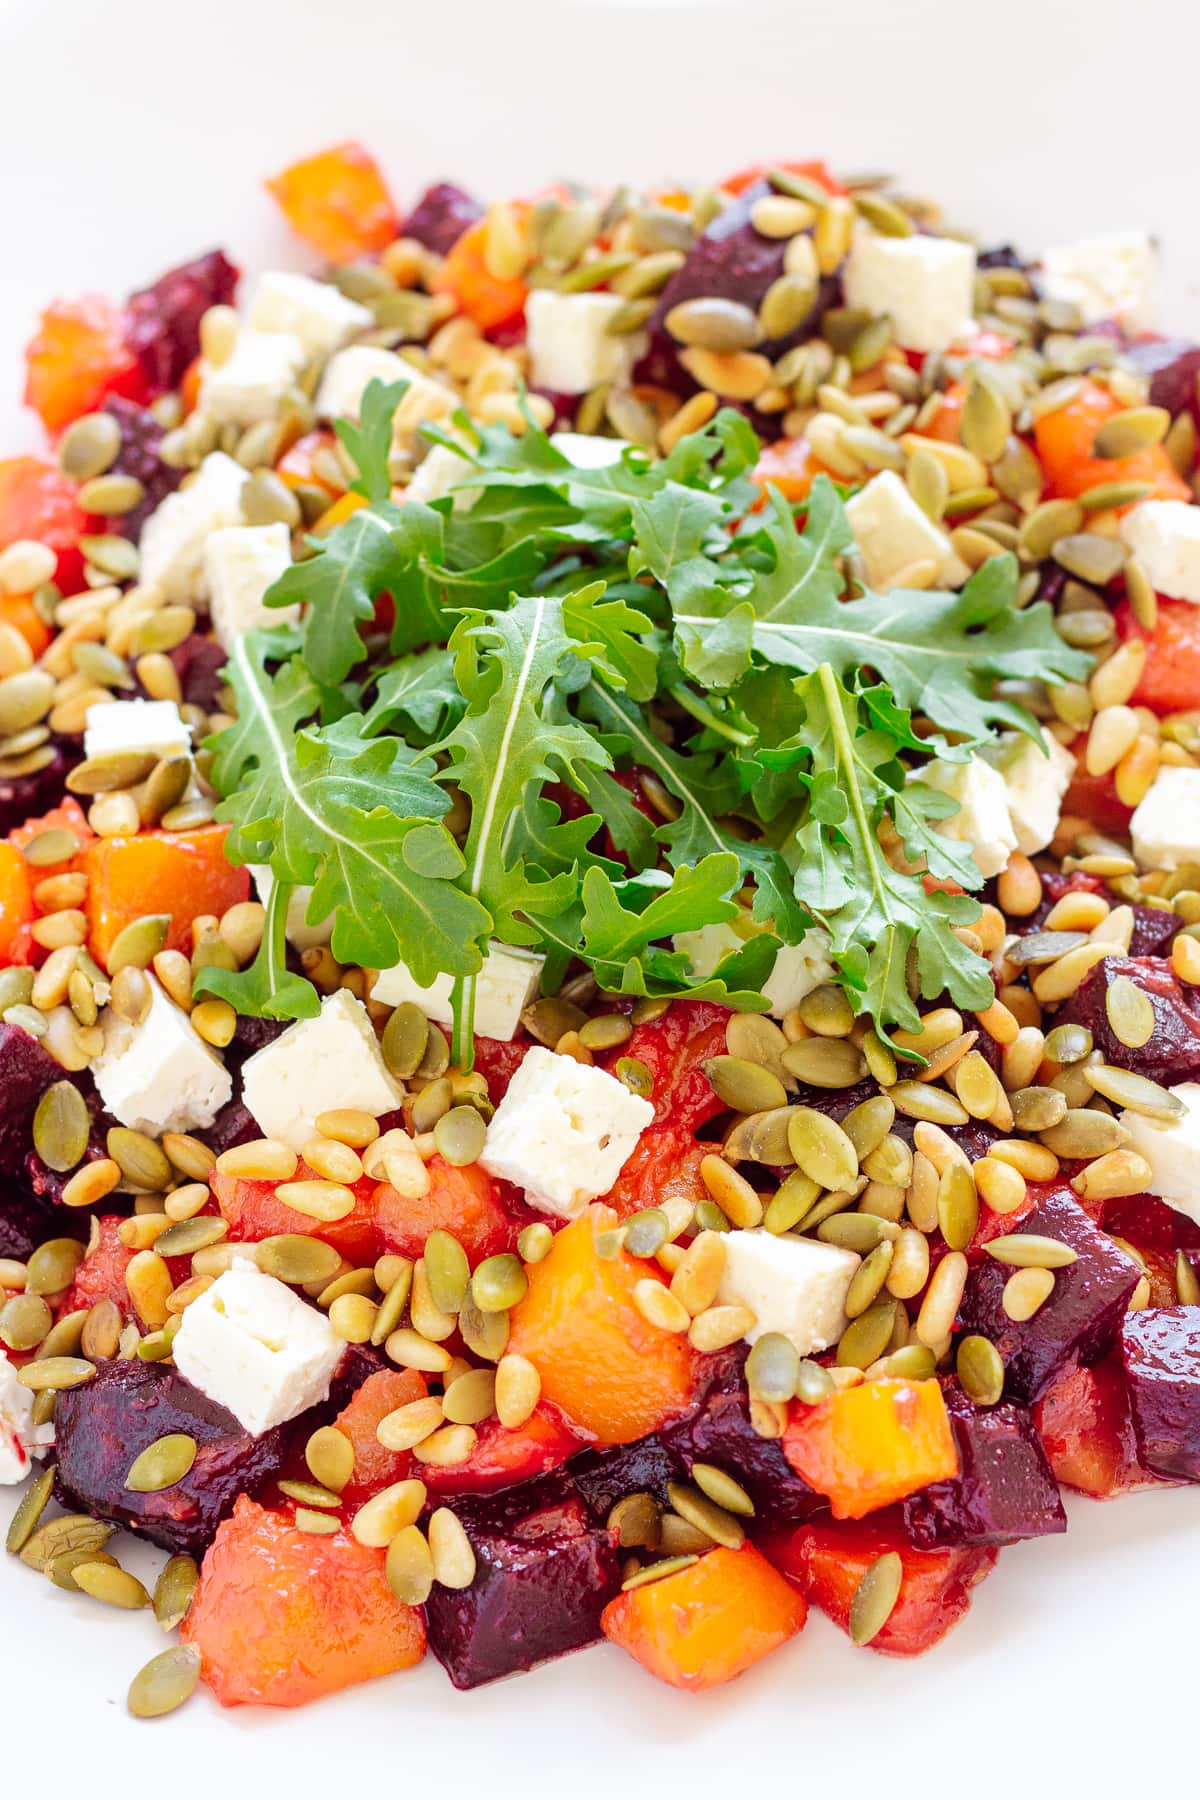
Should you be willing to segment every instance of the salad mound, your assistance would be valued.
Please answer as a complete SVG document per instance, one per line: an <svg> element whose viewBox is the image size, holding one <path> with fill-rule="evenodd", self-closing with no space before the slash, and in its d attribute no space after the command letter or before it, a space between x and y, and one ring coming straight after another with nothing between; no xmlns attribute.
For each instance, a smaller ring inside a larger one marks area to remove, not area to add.
<svg viewBox="0 0 1200 1800"><path fill-rule="evenodd" d="M1200 347L1152 331L1153 248L1135 231L1022 254L978 247L926 201L807 162L758 165L697 189L548 189L488 204L443 181L402 212L370 154L349 142L304 158L267 183L317 267L261 273L238 308L239 270L213 249L117 303L94 293L50 304L26 353L27 393L51 447L0 462L0 1479L18 1490L6 1550L59 1588L154 1617L176 1639L132 1679L129 1711L154 1718L206 1685L221 1704L295 1706L434 1656L464 1690L606 1639L670 1686L701 1691L739 1676L825 1615L860 1648L908 1657L941 1641L1004 1551L1067 1528L1063 1488L1098 1496L1200 1480ZM135 1536L167 1553L152 1592L119 1560Z"/></svg>

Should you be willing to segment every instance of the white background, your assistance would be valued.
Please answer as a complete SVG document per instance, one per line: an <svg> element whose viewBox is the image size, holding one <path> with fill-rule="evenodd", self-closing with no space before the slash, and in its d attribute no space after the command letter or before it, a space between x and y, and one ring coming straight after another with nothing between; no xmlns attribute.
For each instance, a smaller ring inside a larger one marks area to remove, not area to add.
<svg viewBox="0 0 1200 1800"><path fill-rule="evenodd" d="M402 205L431 177L456 176L489 192L516 191L551 178L715 178L746 160L824 154L840 169L885 168L944 199L953 218L1031 248L1093 230L1144 223L1163 239L1165 317L1200 329L1195 107L1200 31L1194 4L965 0L736 1L477 0L198 0L0 0L0 453L34 437L17 411L18 355L36 307L52 294L138 286L171 262L221 242L245 266L300 261L257 182L298 154L353 133L381 155ZM963 1626L936 1652L915 1664L856 1652L818 1616L796 1644L729 1689L697 1701L665 1690L607 1646L493 1689L458 1697L432 1664L296 1715L222 1714L205 1700L153 1728L126 1720L122 1699L130 1675L161 1641L153 1624L74 1599L0 1558L0 1788L6 1794L75 1789L91 1794L257 1792L527 1795L758 1795L918 1794L1109 1793L1194 1772L1197 1498L1194 1490L1072 1505L1071 1536L1006 1550Z"/></svg>

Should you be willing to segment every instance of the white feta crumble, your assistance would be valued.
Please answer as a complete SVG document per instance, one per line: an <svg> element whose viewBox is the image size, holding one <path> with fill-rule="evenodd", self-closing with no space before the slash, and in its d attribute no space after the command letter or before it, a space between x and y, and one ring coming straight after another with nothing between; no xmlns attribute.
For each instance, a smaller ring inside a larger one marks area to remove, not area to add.
<svg viewBox="0 0 1200 1800"><path fill-rule="evenodd" d="M976 261L974 248L955 239L920 234L892 238L862 227L856 234L842 273L846 306L892 317L895 340L904 349L927 352L944 350L971 331Z"/></svg>
<svg viewBox="0 0 1200 1800"><path fill-rule="evenodd" d="M547 289L534 289L528 296L525 313L531 385L561 394L579 395L605 383L618 383L626 381L645 347L646 337L640 333L613 335L607 327L627 303L619 294L595 292L568 295Z"/></svg>
<svg viewBox="0 0 1200 1800"><path fill-rule="evenodd" d="M243 330L238 333L232 352L222 364L201 363L198 405L218 423L247 426L274 418L288 389L293 386L306 361L305 347L299 338L289 332L262 332Z"/></svg>
<svg viewBox="0 0 1200 1800"><path fill-rule="evenodd" d="M440 444L432 446L415 470L406 488L405 499L427 503L452 496L453 511L468 511L483 490L464 486L471 474L471 463L449 447Z"/></svg>
<svg viewBox="0 0 1200 1800"><path fill-rule="evenodd" d="M300 609L298 605L273 610L264 604L264 595L292 563L291 540L287 524L278 522L267 525L226 527L211 534L205 545L204 561L210 596L210 614L215 637L228 650L247 630L298 621Z"/></svg>
<svg viewBox="0 0 1200 1800"><path fill-rule="evenodd" d="M878 473L846 503L846 516L861 555L867 586L884 594L897 585L902 573L917 563L933 560L937 571L934 585L955 589L966 581L970 570L954 550L948 535L923 512L905 483L893 470Z"/></svg>
<svg viewBox="0 0 1200 1800"><path fill-rule="evenodd" d="M1010 818L1018 850L1029 857L1043 850L1052 842L1061 814L1062 802L1073 777L1077 758L1048 731L1044 734L1045 754L1033 740L1018 732L1004 733L997 744L983 753L1004 779Z"/></svg>
<svg viewBox="0 0 1200 1800"><path fill-rule="evenodd" d="M332 283L318 281L305 275L288 271L268 271L259 278L246 314L246 323L254 333L290 334L301 342L307 355L329 355L343 347L351 338L374 327L374 317L369 309L339 292Z"/></svg>
<svg viewBox="0 0 1200 1800"><path fill-rule="evenodd" d="M211 1124L217 1113L232 1097L233 1081L222 1059L199 1037L186 1013L171 1000L154 977L147 974L151 1004L142 1024L134 1025L107 1008L101 1018L105 1046L91 1068L103 1105L122 1125L155 1136L165 1131L188 1132Z"/></svg>
<svg viewBox="0 0 1200 1800"><path fill-rule="evenodd" d="M1121 537L1136 556L1153 588L1164 597L1200 604L1200 506L1177 500L1147 500L1132 508L1121 521Z"/></svg>
<svg viewBox="0 0 1200 1800"><path fill-rule="evenodd" d="M289 896L285 927L285 934L289 942L298 950L320 947L329 943L332 934L333 916L329 915L313 926L307 922L307 911L313 890L309 885L294 886ZM260 900L264 906L268 904L274 885L274 875L269 865L249 864L248 868Z"/></svg>
<svg viewBox="0 0 1200 1800"><path fill-rule="evenodd" d="M478 1035L510 1042L519 1027L521 1013L536 994L545 957L521 948L496 943L490 945L476 981L475 1010L475 1029ZM405 1002L416 1003L431 1021L450 1023L453 1017L451 1000L454 978L442 973L428 986L419 985L403 963L381 972L372 988L371 999L393 1007Z"/></svg>
<svg viewBox="0 0 1200 1800"><path fill-rule="evenodd" d="M220 528L242 524L241 498L250 473L224 452L213 452L205 458L192 478L162 501L147 519L140 540L140 583L157 590L169 601L182 602L208 597L203 567L204 547L209 535Z"/></svg>
<svg viewBox="0 0 1200 1800"><path fill-rule="evenodd" d="M620 461L625 449L630 447L627 440L577 432L564 431L551 434L549 442L555 449L578 469L598 469L615 465Z"/></svg>
<svg viewBox="0 0 1200 1800"><path fill-rule="evenodd" d="M1043 252L1041 289L1044 297L1078 307L1084 325L1114 319L1133 329L1147 327L1152 323L1156 254L1150 237L1143 231L1125 231L1094 236L1050 247Z"/></svg>
<svg viewBox="0 0 1200 1800"><path fill-rule="evenodd" d="M32 1457L42 1455L54 1442L54 1424L34 1425L32 1418L34 1394L19 1384L16 1369L0 1346L0 1485L14 1485L24 1480L30 1472Z"/></svg>
<svg viewBox="0 0 1200 1800"><path fill-rule="evenodd" d="M85 758L127 752L146 753L161 757L177 757L191 753L191 728L182 720L176 701L134 699L99 702L88 709L84 739Z"/></svg>
<svg viewBox="0 0 1200 1800"><path fill-rule="evenodd" d="M357 1108L378 1117L401 1106L402 1090L387 1071L369 1015L361 1002L347 990L341 989L323 999L318 1016L297 1021L245 1062L242 1073L244 1102L264 1135L282 1141L299 1150L314 1133L317 1114L330 1109Z"/></svg>
<svg viewBox="0 0 1200 1800"><path fill-rule="evenodd" d="M780 1019L816 988L833 978L835 970L830 957L831 940L825 928L813 926L796 945L783 945L761 991L770 1003L770 1014ZM737 920L705 926L694 931L674 934L671 947L687 956L694 976L701 980L712 974L724 956L741 949L749 938L768 927L757 925L747 914Z"/></svg>
<svg viewBox="0 0 1200 1800"><path fill-rule="evenodd" d="M1200 768L1164 766L1159 769L1149 790L1134 811L1129 825L1134 854L1142 868L1171 870L1200 859Z"/></svg>
<svg viewBox="0 0 1200 1800"><path fill-rule="evenodd" d="M968 844L977 866L985 879L1000 874L1019 844L1009 810L1008 792L1003 775L982 757L974 754L965 764L933 760L921 767L916 779L958 800L958 812L935 822L934 828L943 835Z"/></svg>
<svg viewBox="0 0 1200 1800"><path fill-rule="evenodd" d="M839 1339L846 1326L845 1301L849 1285L862 1259L853 1252L812 1239L774 1234L761 1229L730 1231L723 1236L726 1258L716 1303L745 1307L754 1314L756 1323L746 1334L746 1341L753 1344L763 1333L780 1333L788 1338L802 1356L824 1349Z"/></svg>
<svg viewBox="0 0 1200 1800"><path fill-rule="evenodd" d="M1186 1110L1181 1118L1170 1122L1156 1120L1130 1110L1121 1112L1120 1121L1130 1133L1128 1148L1146 1158L1152 1171L1146 1190L1176 1210L1200 1224L1200 1082L1185 1082L1171 1089L1173 1096L1182 1102Z"/></svg>
<svg viewBox="0 0 1200 1800"><path fill-rule="evenodd" d="M576 1217L590 1201L609 1192L654 1114L654 1107L607 1072L539 1046L528 1051L488 1125L484 1152L479 1161L484 1170L523 1188L531 1206L565 1219Z"/></svg>
<svg viewBox="0 0 1200 1800"><path fill-rule="evenodd" d="M418 371L408 362L394 352L378 346L353 345L335 353L329 360L317 391L315 406L318 417L325 419L347 418L358 422L363 396L372 379L388 385L418 379Z"/></svg>
<svg viewBox="0 0 1200 1800"><path fill-rule="evenodd" d="M346 1347L323 1313L309 1305L282 1282L259 1271L249 1260L239 1259L186 1309L172 1349L177 1370L198 1390L233 1414L245 1430L256 1436L286 1422L325 1400Z"/></svg>

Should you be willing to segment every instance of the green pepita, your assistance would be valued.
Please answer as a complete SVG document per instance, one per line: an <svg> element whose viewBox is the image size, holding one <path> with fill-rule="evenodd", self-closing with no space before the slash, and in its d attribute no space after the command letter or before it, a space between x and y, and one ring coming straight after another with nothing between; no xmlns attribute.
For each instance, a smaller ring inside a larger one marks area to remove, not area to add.
<svg viewBox="0 0 1200 1800"><path fill-rule="evenodd" d="M40 1472L25 1490L10 1520L5 1536L5 1549L10 1554L17 1554L23 1551L37 1528L52 1494L56 1471L54 1465L49 1465Z"/></svg>
<svg viewBox="0 0 1200 1800"><path fill-rule="evenodd" d="M197 1452L196 1440L185 1433L170 1433L152 1443L136 1457L126 1476L125 1486L128 1491L140 1493L156 1493L174 1486L186 1476L192 1468Z"/></svg>
<svg viewBox="0 0 1200 1800"><path fill-rule="evenodd" d="M59 1294L69 1286L84 1255L84 1246L72 1238L57 1238L48 1240L38 1247L28 1259L25 1293L44 1296Z"/></svg>
<svg viewBox="0 0 1200 1800"><path fill-rule="evenodd" d="M170 914L146 915L133 921L119 932L109 951L107 965L110 978L127 966L144 971L165 947L171 927L172 919Z"/></svg>
<svg viewBox="0 0 1200 1800"><path fill-rule="evenodd" d="M485 1313L499 1313L508 1311L523 1299L528 1287L528 1278L519 1257L506 1253L487 1258L479 1264L470 1278L471 1293L475 1306Z"/></svg>
<svg viewBox="0 0 1200 1800"><path fill-rule="evenodd" d="M298 1234L283 1234L263 1239L257 1246L257 1263L261 1270L290 1285L303 1286L332 1279L340 1268L342 1259L335 1248L321 1240Z"/></svg>
<svg viewBox="0 0 1200 1800"><path fill-rule="evenodd" d="M878 1297L886 1281L894 1254L893 1241L884 1238L871 1250L853 1276L846 1294L845 1307L847 1318L853 1320L868 1310ZM856 1215L839 1215L843 1220ZM826 1223L831 1226L836 1221L832 1220Z"/></svg>
<svg viewBox="0 0 1200 1800"><path fill-rule="evenodd" d="M117 1163L125 1180L133 1189L156 1194L169 1187L173 1178L171 1165L160 1145L147 1134L127 1127L111 1127L106 1136L106 1146L109 1157Z"/></svg>
<svg viewBox="0 0 1200 1800"><path fill-rule="evenodd" d="M972 1240L978 1224L980 1204L973 1175L967 1164L954 1161L948 1164L939 1179L937 1198L938 1221L943 1239L951 1250L965 1250Z"/></svg>
<svg viewBox="0 0 1200 1800"><path fill-rule="evenodd" d="M10 1350L21 1352L32 1350L43 1341L53 1324L53 1314L45 1299L36 1294L20 1293L9 1297L0 1308L0 1342Z"/></svg>
<svg viewBox="0 0 1200 1800"><path fill-rule="evenodd" d="M115 1525L80 1514L65 1514L38 1526L19 1548L21 1562L43 1573L55 1558L68 1552L78 1550L101 1550L115 1531Z"/></svg>
<svg viewBox="0 0 1200 1800"><path fill-rule="evenodd" d="M116 459L121 447L121 432L117 419L107 412L94 412L73 421L60 438L57 449L59 465L65 475L74 482L83 483L105 473Z"/></svg>
<svg viewBox="0 0 1200 1800"><path fill-rule="evenodd" d="M66 1552L49 1562L44 1572L54 1585L65 1591L77 1593L81 1591L74 1580L74 1569L85 1563L104 1563L114 1567L119 1566L115 1557L103 1550L83 1549Z"/></svg>
<svg viewBox="0 0 1200 1800"><path fill-rule="evenodd" d="M994 1406L1002 1397L1005 1375L1004 1363L994 1344L986 1337L976 1334L968 1334L959 1341L956 1356L956 1371L963 1390L977 1405Z"/></svg>
<svg viewBox="0 0 1200 1800"><path fill-rule="evenodd" d="M1161 443L1171 426L1171 413L1164 407L1144 406L1125 410L1106 420L1098 429L1093 439L1092 455L1105 460L1120 459Z"/></svg>
<svg viewBox="0 0 1200 1800"><path fill-rule="evenodd" d="M453 1107L439 1118L433 1129L434 1140L438 1151L445 1161L453 1166L465 1166L475 1163L483 1151L486 1135L486 1124L480 1113L472 1105L462 1104Z"/></svg>
<svg viewBox="0 0 1200 1800"><path fill-rule="evenodd" d="M725 1105L742 1114L752 1114L783 1106L787 1100L787 1093L781 1080L762 1066L741 1058L726 1056L719 1056L705 1060L702 1066L714 1090Z"/></svg>
<svg viewBox="0 0 1200 1800"><path fill-rule="evenodd" d="M1114 1103L1144 1116L1167 1123L1182 1117L1185 1110L1183 1103L1175 1094L1144 1076L1108 1065L1089 1065L1083 1070L1084 1078L1093 1090Z"/></svg>
<svg viewBox="0 0 1200 1800"><path fill-rule="evenodd" d="M170 1557L159 1575L153 1594L153 1608L157 1622L166 1631L174 1630L182 1623L190 1607L199 1578L199 1571L196 1561L189 1555L180 1553Z"/></svg>
<svg viewBox="0 0 1200 1800"><path fill-rule="evenodd" d="M510 1316L508 1310L483 1310L473 1298L469 1297L458 1317L459 1332L468 1349L485 1361L497 1363L507 1347L510 1327Z"/></svg>
<svg viewBox="0 0 1200 1800"><path fill-rule="evenodd" d="M799 1361L795 1384L795 1398L807 1405L817 1405L833 1393L835 1386L834 1379L826 1368L808 1358Z"/></svg>
<svg viewBox="0 0 1200 1800"><path fill-rule="evenodd" d="M147 1663L133 1679L127 1694L127 1710L136 1718L157 1718L177 1710L194 1692L200 1677L201 1660L199 1651L190 1645L177 1644L158 1654Z"/></svg>
<svg viewBox="0 0 1200 1800"><path fill-rule="evenodd" d="M75 767L66 778L66 786L71 793L83 796L92 796L131 788L147 778L158 760L152 753L128 751L108 753L89 758Z"/></svg>
<svg viewBox="0 0 1200 1800"><path fill-rule="evenodd" d="M839 1366L865 1369L883 1355L891 1340L896 1313L896 1302L890 1299L876 1302L859 1316L850 1322L838 1343L836 1360Z"/></svg>
<svg viewBox="0 0 1200 1800"><path fill-rule="evenodd" d="M423 1059L431 1033L428 1019L415 1003L405 1002L397 1006L388 1019L381 1039L381 1051L386 1065L393 1076L402 1080L410 1078L416 1073Z"/></svg>
<svg viewBox="0 0 1200 1800"><path fill-rule="evenodd" d="M858 1157L850 1137L836 1122L812 1108L801 1107L793 1109L788 1125L788 1141L792 1156L797 1166L825 1189L836 1190L848 1187L856 1180L859 1170Z"/></svg>
<svg viewBox="0 0 1200 1800"><path fill-rule="evenodd" d="M768 1332L760 1336L751 1348L745 1367L746 1380L751 1394L764 1400L785 1404L795 1394L800 1362L799 1355L791 1341L780 1333Z"/></svg>
<svg viewBox="0 0 1200 1800"><path fill-rule="evenodd" d="M793 1077L810 1085L832 1090L842 1089L853 1085L863 1078L867 1068L863 1056L858 1047L848 1040L813 1037L789 1044L782 1057L784 1068Z"/></svg>
<svg viewBox="0 0 1200 1800"><path fill-rule="evenodd" d="M853 1643L861 1647L871 1643L883 1629L891 1615L899 1597L903 1574L903 1564L899 1553L892 1551L877 1558L864 1573L858 1584L851 1602L849 1617L849 1634Z"/></svg>

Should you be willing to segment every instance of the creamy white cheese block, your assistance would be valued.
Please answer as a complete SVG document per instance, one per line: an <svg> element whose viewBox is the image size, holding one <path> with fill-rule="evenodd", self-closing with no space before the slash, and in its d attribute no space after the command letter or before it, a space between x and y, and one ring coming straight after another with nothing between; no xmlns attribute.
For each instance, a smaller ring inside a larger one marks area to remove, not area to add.
<svg viewBox="0 0 1200 1800"><path fill-rule="evenodd" d="M319 281L299 273L278 270L265 272L257 283L246 314L246 323L254 333L289 333L301 342L307 355L330 355L360 333L372 329L375 321L369 309L339 292L332 283Z"/></svg>
<svg viewBox="0 0 1200 1800"><path fill-rule="evenodd" d="M231 355L222 363L201 362L198 404L217 423L247 426L275 418L289 389L294 385L308 357L302 340L289 332L264 332L243 330L238 333Z"/></svg>
<svg viewBox="0 0 1200 1800"><path fill-rule="evenodd" d="M292 564L291 539L287 524L278 522L267 525L226 527L213 533L206 541L204 557L210 597L210 614L215 637L228 650L248 630L298 622L300 611L298 604L273 610L264 604L264 595Z"/></svg>
<svg viewBox="0 0 1200 1800"><path fill-rule="evenodd" d="M898 585L903 572L918 563L933 560L938 571L934 585L954 589L967 580L969 570L952 547L948 534L926 516L903 481L891 470L876 475L846 503L846 515L860 553L867 586L883 594Z"/></svg>
<svg viewBox="0 0 1200 1800"><path fill-rule="evenodd" d="M451 496L454 511L463 512L470 509L482 490L462 485L469 481L472 464L446 445L434 444L416 468L406 488L405 499L427 503Z"/></svg>
<svg viewBox="0 0 1200 1800"><path fill-rule="evenodd" d="M345 988L325 997L317 1017L299 1020L245 1062L242 1073L244 1102L265 1137L276 1138L299 1150L314 1132L316 1117L327 1109L359 1109L378 1117L399 1107L404 1093L386 1069L371 1020L362 1003Z"/></svg>
<svg viewBox="0 0 1200 1800"><path fill-rule="evenodd" d="M603 384L627 381L646 344L645 334L613 334L607 327L627 303L619 294L594 292L568 295L547 289L535 289L528 295L525 314L531 385L556 393L579 395Z"/></svg>
<svg viewBox="0 0 1200 1800"><path fill-rule="evenodd" d="M919 234L892 238L862 227L856 234L842 273L846 306L892 317L895 341L905 349L926 352L944 350L971 331L976 259L972 246L954 239Z"/></svg>
<svg viewBox="0 0 1200 1800"><path fill-rule="evenodd" d="M1131 509L1121 521L1121 537L1136 556L1153 588L1164 597L1200 604L1200 506L1179 500L1146 500Z"/></svg>
<svg viewBox="0 0 1200 1800"><path fill-rule="evenodd" d="M1029 857L1047 848L1057 831L1064 797L1073 777L1077 758L1049 732L1044 733L1045 750L1021 732L1003 733L998 743L982 752L1004 779L1009 814L1018 850Z"/></svg>
<svg viewBox="0 0 1200 1800"><path fill-rule="evenodd" d="M98 702L87 710L83 755L87 758L126 752L152 754L158 757L177 757L191 753L191 728L182 719L176 701L132 699Z"/></svg>
<svg viewBox="0 0 1200 1800"><path fill-rule="evenodd" d="M1183 864L1200 861L1200 768L1164 766L1159 769L1149 790L1134 811L1130 823L1130 832L1134 854L1142 868L1173 870Z"/></svg>
<svg viewBox="0 0 1200 1800"><path fill-rule="evenodd" d="M1160 1198L1173 1209L1200 1223L1200 1082L1186 1082L1170 1090L1185 1107L1183 1117L1171 1122L1157 1121L1129 1110L1120 1113L1121 1122L1131 1134L1127 1148L1142 1155L1149 1162L1152 1172L1146 1191Z"/></svg>
<svg viewBox="0 0 1200 1800"><path fill-rule="evenodd" d="M1152 324L1156 255L1152 241L1145 231L1135 230L1101 234L1053 246L1043 252L1041 286L1044 297L1077 307L1084 325L1114 319L1133 329L1147 328Z"/></svg>
<svg viewBox="0 0 1200 1800"><path fill-rule="evenodd" d="M232 1097L233 1081L221 1057L200 1038L187 1015L164 991L155 976L147 974L151 1004L144 1020L136 1026L107 1008L100 1018L105 1044L91 1068L104 1107L124 1126L158 1137L164 1131L189 1132L208 1126Z"/></svg>
<svg viewBox="0 0 1200 1800"><path fill-rule="evenodd" d="M215 530L243 523L241 498L250 473L231 457L220 451L207 455L191 478L175 492L167 496L147 519L140 540L140 582L159 591L171 602L187 602L207 598L207 584L203 566L205 542Z"/></svg>
<svg viewBox="0 0 1200 1800"><path fill-rule="evenodd" d="M716 1303L744 1307L754 1314L756 1323L745 1335L751 1345L766 1332L786 1335L802 1356L824 1349L839 1339L846 1326L845 1303L848 1288L861 1260L857 1254L816 1240L775 1234L762 1229L730 1231L723 1236L726 1258Z"/></svg>
<svg viewBox="0 0 1200 1800"><path fill-rule="evenodd" d="M536 994L545 957L521 948L494 943L489 947L476 982L475 1005L475 1030L480 1036L510 1041L519 1027L521 1013ZM379 973L370 998L392 1007L408 1001L418 1005L431 1021L451 1023L454 977L441 973L428 987L417 983L404 963Z"/></svg>
<svg viewBox="0 0 1200 1800"><path fill-rule="evenodd" d="M919 769L919 780L958 800L958 812L935 822L935 829L943 836L967 843L982 875L987 879L1000 873L1017 847L1017 836L1009 811L1008 792L1003 775L978 754L962 764L933 760Z"/></svg>

